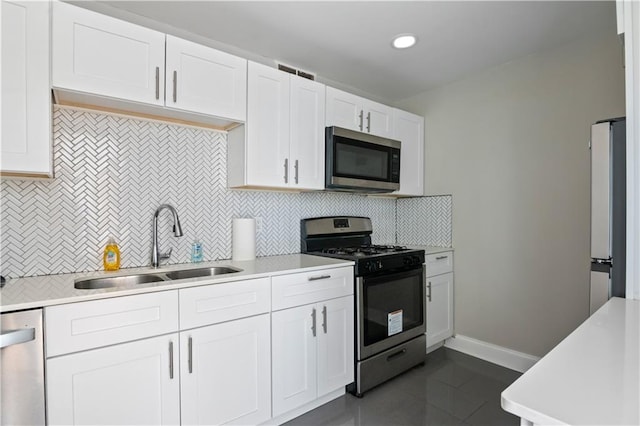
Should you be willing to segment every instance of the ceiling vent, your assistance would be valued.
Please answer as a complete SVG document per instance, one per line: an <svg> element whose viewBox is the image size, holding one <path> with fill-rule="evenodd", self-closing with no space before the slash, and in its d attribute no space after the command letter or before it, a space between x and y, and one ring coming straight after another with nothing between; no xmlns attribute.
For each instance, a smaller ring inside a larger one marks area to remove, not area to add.
<svg viewBox="0 0 640 426"><path fill-rule="evenodd" d="M300 76L300 77L315 81L316 77L315 74L296 69L290 66L283 64L279 63L278 65L278 69L285 72L296 75Z"/></svg>

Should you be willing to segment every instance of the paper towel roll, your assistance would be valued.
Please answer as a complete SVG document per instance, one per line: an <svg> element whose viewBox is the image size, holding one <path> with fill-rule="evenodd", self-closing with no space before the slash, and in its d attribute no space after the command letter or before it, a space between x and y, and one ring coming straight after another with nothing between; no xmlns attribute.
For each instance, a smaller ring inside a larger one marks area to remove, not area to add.
<svg viewBox="0 0 640 426"><path fill-rule="evenodd" d="M254 218L233 218L232 227L232 260L242 261L243 260L251 260L255 259L256 235L256 222Z"/></svg>

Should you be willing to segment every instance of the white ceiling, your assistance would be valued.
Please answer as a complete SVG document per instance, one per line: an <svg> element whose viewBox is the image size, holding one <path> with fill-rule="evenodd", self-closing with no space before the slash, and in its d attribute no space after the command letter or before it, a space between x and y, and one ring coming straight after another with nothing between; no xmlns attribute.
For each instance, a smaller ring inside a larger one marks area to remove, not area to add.
<svg viewBox="0 0 640 426"><path fill-rule="evenodd" d="M549 2L540 1L456 2L412 1L293 1L287 2L253 1L102 1L93 4L78 2L81 6L122 17L142 16L141 23L157 21L181 35L186 33L212 40L233 53L246 52L263 61L273 59L317 74L321 82L338 82L384 101L394 102L510 60L596 33L615 30L615 2L577 1ZM390 44L393 35L407 32L416 34L420 40L415 47L401 51L391 49Z"/></svg>

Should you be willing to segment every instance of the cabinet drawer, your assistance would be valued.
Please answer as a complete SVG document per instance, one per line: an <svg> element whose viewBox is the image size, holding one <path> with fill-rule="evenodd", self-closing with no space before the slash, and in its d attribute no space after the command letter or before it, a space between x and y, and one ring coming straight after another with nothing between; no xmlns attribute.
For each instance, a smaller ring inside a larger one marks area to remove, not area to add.
<svg viewBox="0 0 640 426"><path fill-rule="evenodd" d="M340 297L353 294L353 267L343 267L302 273L278 276L272 278L272 309L277 310L316 302L328 299Z"/></svg>
<svg viewBox="0 0 640 426"><path fill-rule="evenodd" d="M444 252L431 254L425 256L425 260L426 276L432 276L439 275L444 273L453 272L453 252L451 251Z"/></svg>
<svg viewBox="0 0 640 426"><path fill-rule="evenodd" d="M187 329L269 312L271 303L270 278L262 278L251 280L233 282L185 289L179 290L180 306L180 329Z"/></svg>
<svg viewBox="0 0 640 426"><path fill-rule="evenodd" d="M46 352L48 357L99 347L177 331L178 327L178 291L166 291L149 294L121 297L49 307L45 308Z"/></svg>

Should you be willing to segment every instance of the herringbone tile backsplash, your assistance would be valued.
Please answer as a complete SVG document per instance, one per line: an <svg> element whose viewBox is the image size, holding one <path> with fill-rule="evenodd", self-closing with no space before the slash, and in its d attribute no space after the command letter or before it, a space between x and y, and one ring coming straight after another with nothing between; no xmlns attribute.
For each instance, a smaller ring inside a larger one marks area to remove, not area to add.
<svg viewBox="0 0 640 426"><path fill-rule="evenodd" d="M0 272L6 277L15 277L98 270L102 269L102 251L110 234L115 237L121 249L123 268L142 266L150 264L152 217L159 204L169 203L175 206L180 216L184 237L174 238L170 228L172 223L168 212L163 213L159 222L161 249L174 248L170 263L189 263L191 243L197 238L203 244L205 260L227 259L231 257L231 225L233 217L258 217L262 219L261 231L257 234L257 256L265 256L300 252L299 220L306 217L332 215L355 215L372 217L375 243L404 243L451 246L451 196L401 200L336 193L292 193L233 191L226 189L226 133L58 107L54 109L54 153L55 179L44 181L1 180L0 192L1 213L0 256Z"/></svg>

